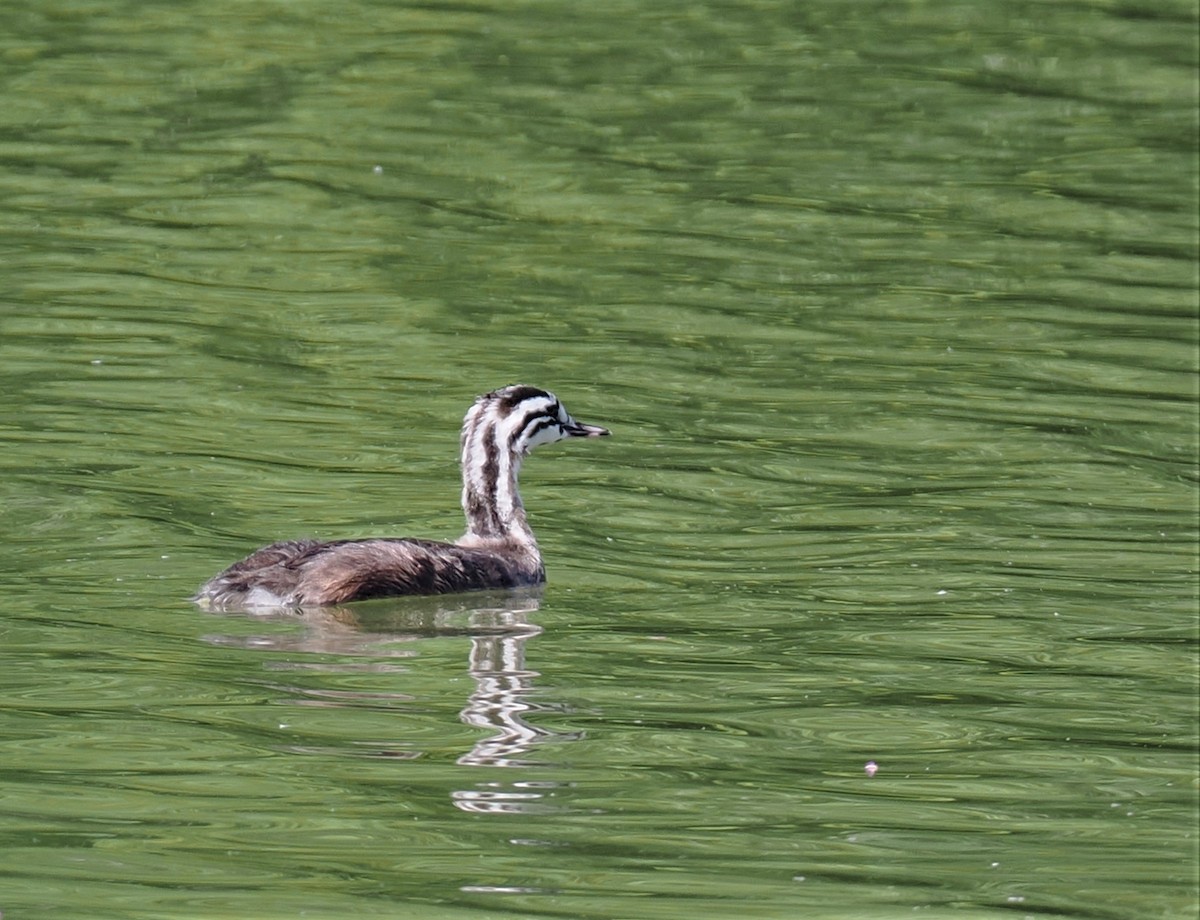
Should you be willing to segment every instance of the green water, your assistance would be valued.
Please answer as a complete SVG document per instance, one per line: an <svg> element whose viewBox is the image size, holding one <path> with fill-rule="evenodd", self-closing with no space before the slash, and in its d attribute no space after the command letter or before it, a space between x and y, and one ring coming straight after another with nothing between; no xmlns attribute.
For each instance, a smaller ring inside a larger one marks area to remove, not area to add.
<svg viewBox="0 0 1200 920"><path fill-rule="evenodd" d="M1197 908L1197 17L1193 3L718 3L104 3L15 0L0 10L0 676L0 913L17 918L782 918L1189 918ZM527 463L522 487L550 574L543 593L387 602L276 618L205 614L186 601L199 582L252 548L283 536L458 535L457 424L474 394L517 380L554 388L578 419L611 427L611 440L549 446Z"/></svg>

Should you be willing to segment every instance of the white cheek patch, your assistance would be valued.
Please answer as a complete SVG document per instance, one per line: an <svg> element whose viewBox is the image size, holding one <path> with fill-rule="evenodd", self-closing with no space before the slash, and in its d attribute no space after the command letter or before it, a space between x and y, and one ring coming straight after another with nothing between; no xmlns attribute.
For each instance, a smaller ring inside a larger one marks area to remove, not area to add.
<svg viewBox="0 0 1200 920"><path fill-rule="evenodd" d="M531 436L525 439L525 450L527 451L537 446L544 444L562 440L564 436L561 427L554 425L548 425L548 426L540 428Z"/></svg>

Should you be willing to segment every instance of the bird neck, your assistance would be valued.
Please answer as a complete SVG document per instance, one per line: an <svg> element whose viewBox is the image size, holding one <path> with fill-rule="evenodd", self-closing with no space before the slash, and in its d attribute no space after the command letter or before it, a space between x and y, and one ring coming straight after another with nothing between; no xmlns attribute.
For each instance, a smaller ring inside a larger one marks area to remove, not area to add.
<svg viewBox="0 0 1200 920"><path fill-rule="evenodd" d="M536 551L536 541L527 521L518 486L518 476L522 457L504 444L499 443L492 426L478 426L475 431L464 432L462 458L463 487L462 504L468 529L459 544L474 545L513 542Z"/></svg>

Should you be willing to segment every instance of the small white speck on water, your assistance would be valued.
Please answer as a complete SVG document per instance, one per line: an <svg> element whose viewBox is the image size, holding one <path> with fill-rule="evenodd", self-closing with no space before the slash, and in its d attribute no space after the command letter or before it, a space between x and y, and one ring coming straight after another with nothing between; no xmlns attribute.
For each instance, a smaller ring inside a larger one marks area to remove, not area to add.
<svg viewBox="0 0 1200 920"><path fill-rule="evenodd" d="M384 170L382 166L377 164L373 168L373 173L378 176L383 174Z"/></svg>

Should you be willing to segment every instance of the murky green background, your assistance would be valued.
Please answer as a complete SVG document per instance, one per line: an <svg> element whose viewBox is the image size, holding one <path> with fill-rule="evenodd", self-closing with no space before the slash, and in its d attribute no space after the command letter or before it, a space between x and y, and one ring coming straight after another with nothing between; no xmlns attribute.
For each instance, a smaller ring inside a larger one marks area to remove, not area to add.
<svg viewBox="0 0 1200 920"><path fill-rule="evenodd" d="M674 2L274 3L11 0L0 9L0 907L4 918L861 918L1194 917L1197 876L1197 14L1189 2ZM612 427L614 439L546 448L526 465L524 492L550 571L544 594L379 603L298 618L202 614L186 600L202 579L276 537L458 534L456 426L475 393L517 380L554 388L579 418Z"/></svg>

